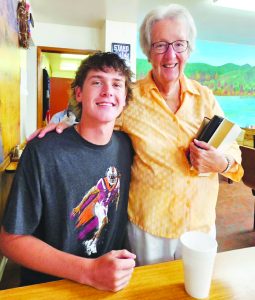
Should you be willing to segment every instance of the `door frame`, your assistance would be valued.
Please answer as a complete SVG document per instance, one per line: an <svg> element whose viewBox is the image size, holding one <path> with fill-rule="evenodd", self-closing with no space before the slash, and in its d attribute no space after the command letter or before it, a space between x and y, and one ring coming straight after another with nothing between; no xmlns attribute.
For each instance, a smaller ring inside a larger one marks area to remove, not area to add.
<svg viewBox="0 0 255 300"><path fill-rule="evenodd" d="M42 62L42 53L44 52L52 53L56 53L63 54L61 53L74 54L78 54L87 55L95 53L99 51L100 50L85 50L77 49L63 48L53 47L41 46L37 46L37 128L40 128L44 126L42 117L43 107L43 78L41 70L43 69L41 68Z"/></svg>

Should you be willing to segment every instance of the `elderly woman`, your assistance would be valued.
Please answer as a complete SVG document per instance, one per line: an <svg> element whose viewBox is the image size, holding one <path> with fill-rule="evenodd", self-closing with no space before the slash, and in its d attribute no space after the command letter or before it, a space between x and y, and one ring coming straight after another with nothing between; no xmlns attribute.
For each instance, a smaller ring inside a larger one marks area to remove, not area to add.
<svg viewBox="0 0 255 300"><path fill-rule="evenodd" d="M143 79L137 82L134 91L134 99L122 114L118 129L125 131L131 138L136 153L133 164L129 198L129 206L128 210L130 223L128 229L131 248L137 255L138 263L142 264L153 263L176 258L180 255L178 239L183 232L190 230L196 230L208 232L215 236L215 209L219 187L218 180L218 173L223 173L223 175L235 181L239 181L243 173L240 163L240 151L236 143L225 153L221 153L214 148L205 143L193 140L204 118L223 114L215 98L209 89L192 80L187 79L183 73L185 65L195 44L196 30L192 16L184 7L172 4L167 7L156 8L145 17L140 30L140 41L143 51L152 65L152 71ZM190 160L197 172L192 171L186 155L190 151ZM199 176L199 173L211 173L207 176Z"/></svg>
<svg viewBox="0 0 255 300"><path fill-rule="evenodd" d="M140 30L140 40L143 51L152 65L152 69L146 77L136 83L133 93L133 99L125 109L117 123L117 128L129 134L135 151L130 188L128 213L130 222L128 228L128 233L131 250L136 253L138 265L155 263L180 257L180 248L179 237L185 231L196 230L210 233L215 236L215 210L219 186L218 179L218 172L235 181L239 181L243 174L240 151L236 142L224 154L204 142L200 142L194 139L205 116L211 119L215 114L224 115L211 91L197 82L189 79L183 74L185 65L195 45L196 29L192 16L183 6L172 4L166 7L159 7L149 13L144 20ZM207 172L207 176L200 175ZM189 151L189 159L186 157Z"/></svg>

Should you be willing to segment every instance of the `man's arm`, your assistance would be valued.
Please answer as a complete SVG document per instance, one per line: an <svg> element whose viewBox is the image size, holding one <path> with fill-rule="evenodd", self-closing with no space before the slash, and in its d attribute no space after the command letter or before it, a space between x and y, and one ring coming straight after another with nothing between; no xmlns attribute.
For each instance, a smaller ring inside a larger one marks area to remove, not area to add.
<svg viewBox="0 0 255 300"><path fill-rule="evenodd" d="M58 250L42 241L30 235L21 235L9 234L2 227L0 235L0 247L2 254L19 264L31 269L58 277L72 280L79 283L89 285L101 290L117 291L122 289L128 284L135 266L135 255L126 250L112 251L98 258L90 259L77 256Z"/></svg>

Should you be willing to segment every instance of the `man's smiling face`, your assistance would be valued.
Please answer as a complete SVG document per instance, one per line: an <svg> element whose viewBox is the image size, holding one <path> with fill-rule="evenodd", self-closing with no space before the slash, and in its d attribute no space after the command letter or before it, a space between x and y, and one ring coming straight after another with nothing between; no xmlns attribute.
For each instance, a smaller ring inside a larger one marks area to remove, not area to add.
<svg viewBox="0 0 255 300"><path fill-rule="evenodd" d="M94 122L105 123L114 121L119 116L122 111L124 107L126 102L126 98L125 77L117 71L112 68L104 68L104 71L100 70L90 70L87 75L82 87L83 88L77 87L76 90L76 97L77 101L82 103L82 114L85 119L90 120L94 120Z"/></svg>

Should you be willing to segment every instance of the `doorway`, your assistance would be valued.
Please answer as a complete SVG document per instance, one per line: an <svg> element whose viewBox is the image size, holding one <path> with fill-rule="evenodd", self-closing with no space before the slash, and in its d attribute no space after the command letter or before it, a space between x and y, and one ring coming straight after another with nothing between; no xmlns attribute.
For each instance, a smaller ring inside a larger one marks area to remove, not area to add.
<svg viewBox="0 0 255 300"><path fill-rule="evenodd" d="M43 55L47 54L48 55L54 54L63 55L73 55L86 56L98 52L97 50L84 50L64 48L56 48L52 47L38 46L37 49L37 128L41 128L46 124L45 117L45 109L47 109L47 101L49 101L49 97L48 92L51 90L45 90L45 80L49 80L48 73L46 79L44 78L47 72L43 72ZM63 80L63 82L70 82L71 80ZM65 91L66 94L70 91ZM65 85L65 89L68 87ZM56 105L52 106L56 108Z"/></svg>

